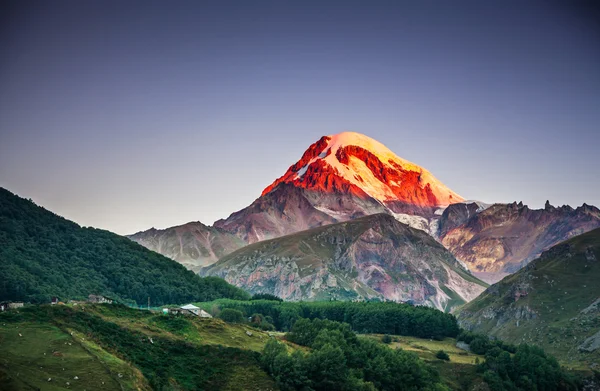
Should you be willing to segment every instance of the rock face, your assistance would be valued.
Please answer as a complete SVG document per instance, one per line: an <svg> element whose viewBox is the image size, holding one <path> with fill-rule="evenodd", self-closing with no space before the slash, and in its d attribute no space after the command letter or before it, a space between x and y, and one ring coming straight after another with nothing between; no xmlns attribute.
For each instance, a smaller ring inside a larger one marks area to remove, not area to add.
<svg viewBox="0 0 600 391"><path fill-rule="evenodd" d="M216 221L215 226L233 233L250 243L300 231L305 229L377 213L388 213L417 228L430 232L432 225L440 216L435 211L450 204L462 202L463 198L445 186L426 170L397 156L382 144L362 134L347 132L329 136L324 136L308 148L299 161L292 165L284 175L265 188L260 197L248 207L233 214L228 219Z"/></svg>
<svg viewBox="0 0 600 391"><path fill-rule="evenodd" d="M567 357L575 363L591 364L600 360L600 287L600 262L589 258L592 253L597 260L600 255L600 228L554 246L516 273L491 286L481 295L460 309L457 315L460 324L465 328L489 335L495 336L514 343L526 342L539 345L553 354Z"/></svg>
<svg viewBox="0 0 600 391"><path fill-rule="evenodd" d="M600 227L600 210L592 206L584 205L575 209L565 206L556 208L547 203L544 209L534 210L521 203L496 204L477 213L475 205L455 204L445 209L439 223L439 237L443 245L451 251L457 258L466 263L471 271L494 273L505 272L510 273L515 272L555 244L591 230Z"/></svg>
<svg viewBox="0 0 600 391"><path fill-rule="evenodd" d="M223 230L205 225L199 222L192 222L184 225L173 227L163 230L151 229L128 236L132 240L151 250L162 254L182 264L187 268L196 272L202 267L213 263L223 256L248 244L236 236Z"/></svg>
<svg viewBox="0 0 600 391"><path fill-rule="evenodd" d="M486 284L478 280L465 270L447 250L426 233L401 223L388 214L378 214L325 226L282 237L253 244L236 251L200 271L203 276L218 276L253 293L271 293L288 300L357 299L370 299L375 298L429 305L443 310L447 310L471 300L484 290Z"/></svg>

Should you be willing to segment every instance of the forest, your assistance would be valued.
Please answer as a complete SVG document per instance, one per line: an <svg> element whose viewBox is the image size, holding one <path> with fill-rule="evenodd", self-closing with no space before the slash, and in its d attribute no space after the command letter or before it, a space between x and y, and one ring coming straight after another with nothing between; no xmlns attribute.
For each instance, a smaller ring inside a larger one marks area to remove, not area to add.
<svg viewBox="0 0 600 391"><path fill-rule="evenodd" d="M344 302L340 301L318 302L283 302L279 300L239 300L221 299L211 302L196 303L202 308L216 315L228 309L240 311L244 318L260 315L268 321L264 328L269 329L268 324L272 324L273 328L280 331L289 331L295 322L299 319L327 319L333 321L348 323L355 332L414 336L418 337L440 339L446 337L456 337L460 330L456 319L453 315L445 313L433 308L393 302Z"/></svg>
<svg viewBox="0 0 600 391"><path fill-rule="evenodd" d="M126 238L104 230L81 227L0 187L0 300L21 301L35 303L48 303L54 296L65 302L69 299L84 299L90 294L102 294L126 303L146 304L149 297L152 305L212 300L220 298L248 299L248 294L218 278L201 278L181 265L157 253L150 251Z"/></svg>

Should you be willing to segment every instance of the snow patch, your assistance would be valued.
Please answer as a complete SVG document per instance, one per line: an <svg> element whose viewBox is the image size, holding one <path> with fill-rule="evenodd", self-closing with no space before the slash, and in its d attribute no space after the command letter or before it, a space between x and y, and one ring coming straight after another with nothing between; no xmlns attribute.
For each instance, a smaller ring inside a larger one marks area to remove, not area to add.
<svg viewBox="0 0 600 391"><path fill-rule="evenodd" d="M308 164L303 167L297 172L297 179L302 177L306 172L310 164Z"/></svg>
<svg viewBox="0 0 600 391"><path fill-rule="evenodd" d="M395 213L392 212L393 217L398 221L409 226L429 233L430 226L429 222L426 218L419 216L405 214Z"/></svg>

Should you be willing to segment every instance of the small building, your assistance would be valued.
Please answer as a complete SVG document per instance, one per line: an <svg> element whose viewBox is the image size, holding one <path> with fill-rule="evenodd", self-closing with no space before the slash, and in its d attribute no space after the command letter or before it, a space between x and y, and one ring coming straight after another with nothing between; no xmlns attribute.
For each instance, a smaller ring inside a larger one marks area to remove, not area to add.
<svg viewBox="0 0 600 391"><path fill-rule="evenodd" d="M59 303L59 299L56 297L52 297L51 300L51 305L55 305Z"/></svg>
<svg viewBox="0 0 600 391"><path fill-rule="evenodd" d="M198 316L201 309L198 307L192 304L190 304L180 307L180 309L189 311L190 312L197 316Z"/></svg>
<svg viewBox="0 0 600 391"><path fill-rule="evenodd" d="M24 306L24 303L22 302L1 302L0 305L0 311L3 311L1 312L11 309L15 309L20 308Z"/></svg>
<svg viewBox="0 0 600 391"><path fill-rule="evenodd" d="M93 303L97 303L102 304L106 303L108 304L112 304L113 300L107 297L99 295L90 294L88 297L88 302Z"/></svg>
<svg viewBox="0 0 600 391"><path fill-rule="evenodd" d="M202 318L212 318L212 315L211 315L207 312L201 309L199 312L198 316Z"/></svg>
<svg viewBox="0 0 600 391"><path fill-rule="evenodd" d="M163 308L163 314L180 315L197 316L203 318L212 318L212 316L207 312L192 304L190 304L177 308Z"/></svg>

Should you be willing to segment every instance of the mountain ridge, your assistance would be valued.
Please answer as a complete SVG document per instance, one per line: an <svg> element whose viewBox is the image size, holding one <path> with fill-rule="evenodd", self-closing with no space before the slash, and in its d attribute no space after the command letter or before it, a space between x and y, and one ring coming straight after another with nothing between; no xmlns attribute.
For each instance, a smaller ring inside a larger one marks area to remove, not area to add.
<svg viewBox="0 0 600 391"><path fill-rule="evenodd" d="M277 238L254 243L233 252L212 265L201 269L200 275L221 277L237 286L246 288L252 293L271 293L288 300L351 299L384 299L398 301L412 301L418 304L428 304L440 309L447 309L476 297L487 285L471 275L444 247L427 234L399 222L389 214L381 213L299 232Z"/></svg>
<svg viewBox="0 0 600 391"><path fill-rule="evenodd" d="M586 204L576 208L568 206L554 207L548 201L543 209L531 209L522 203L513 202L509 204L495 204L477 213L474 213L475 206L450 205L444 211L440 220L440 241L459 259L467 264L472 271L487 272L515 272L553 245L572 237L600 227L600 209Z"/></svg>

